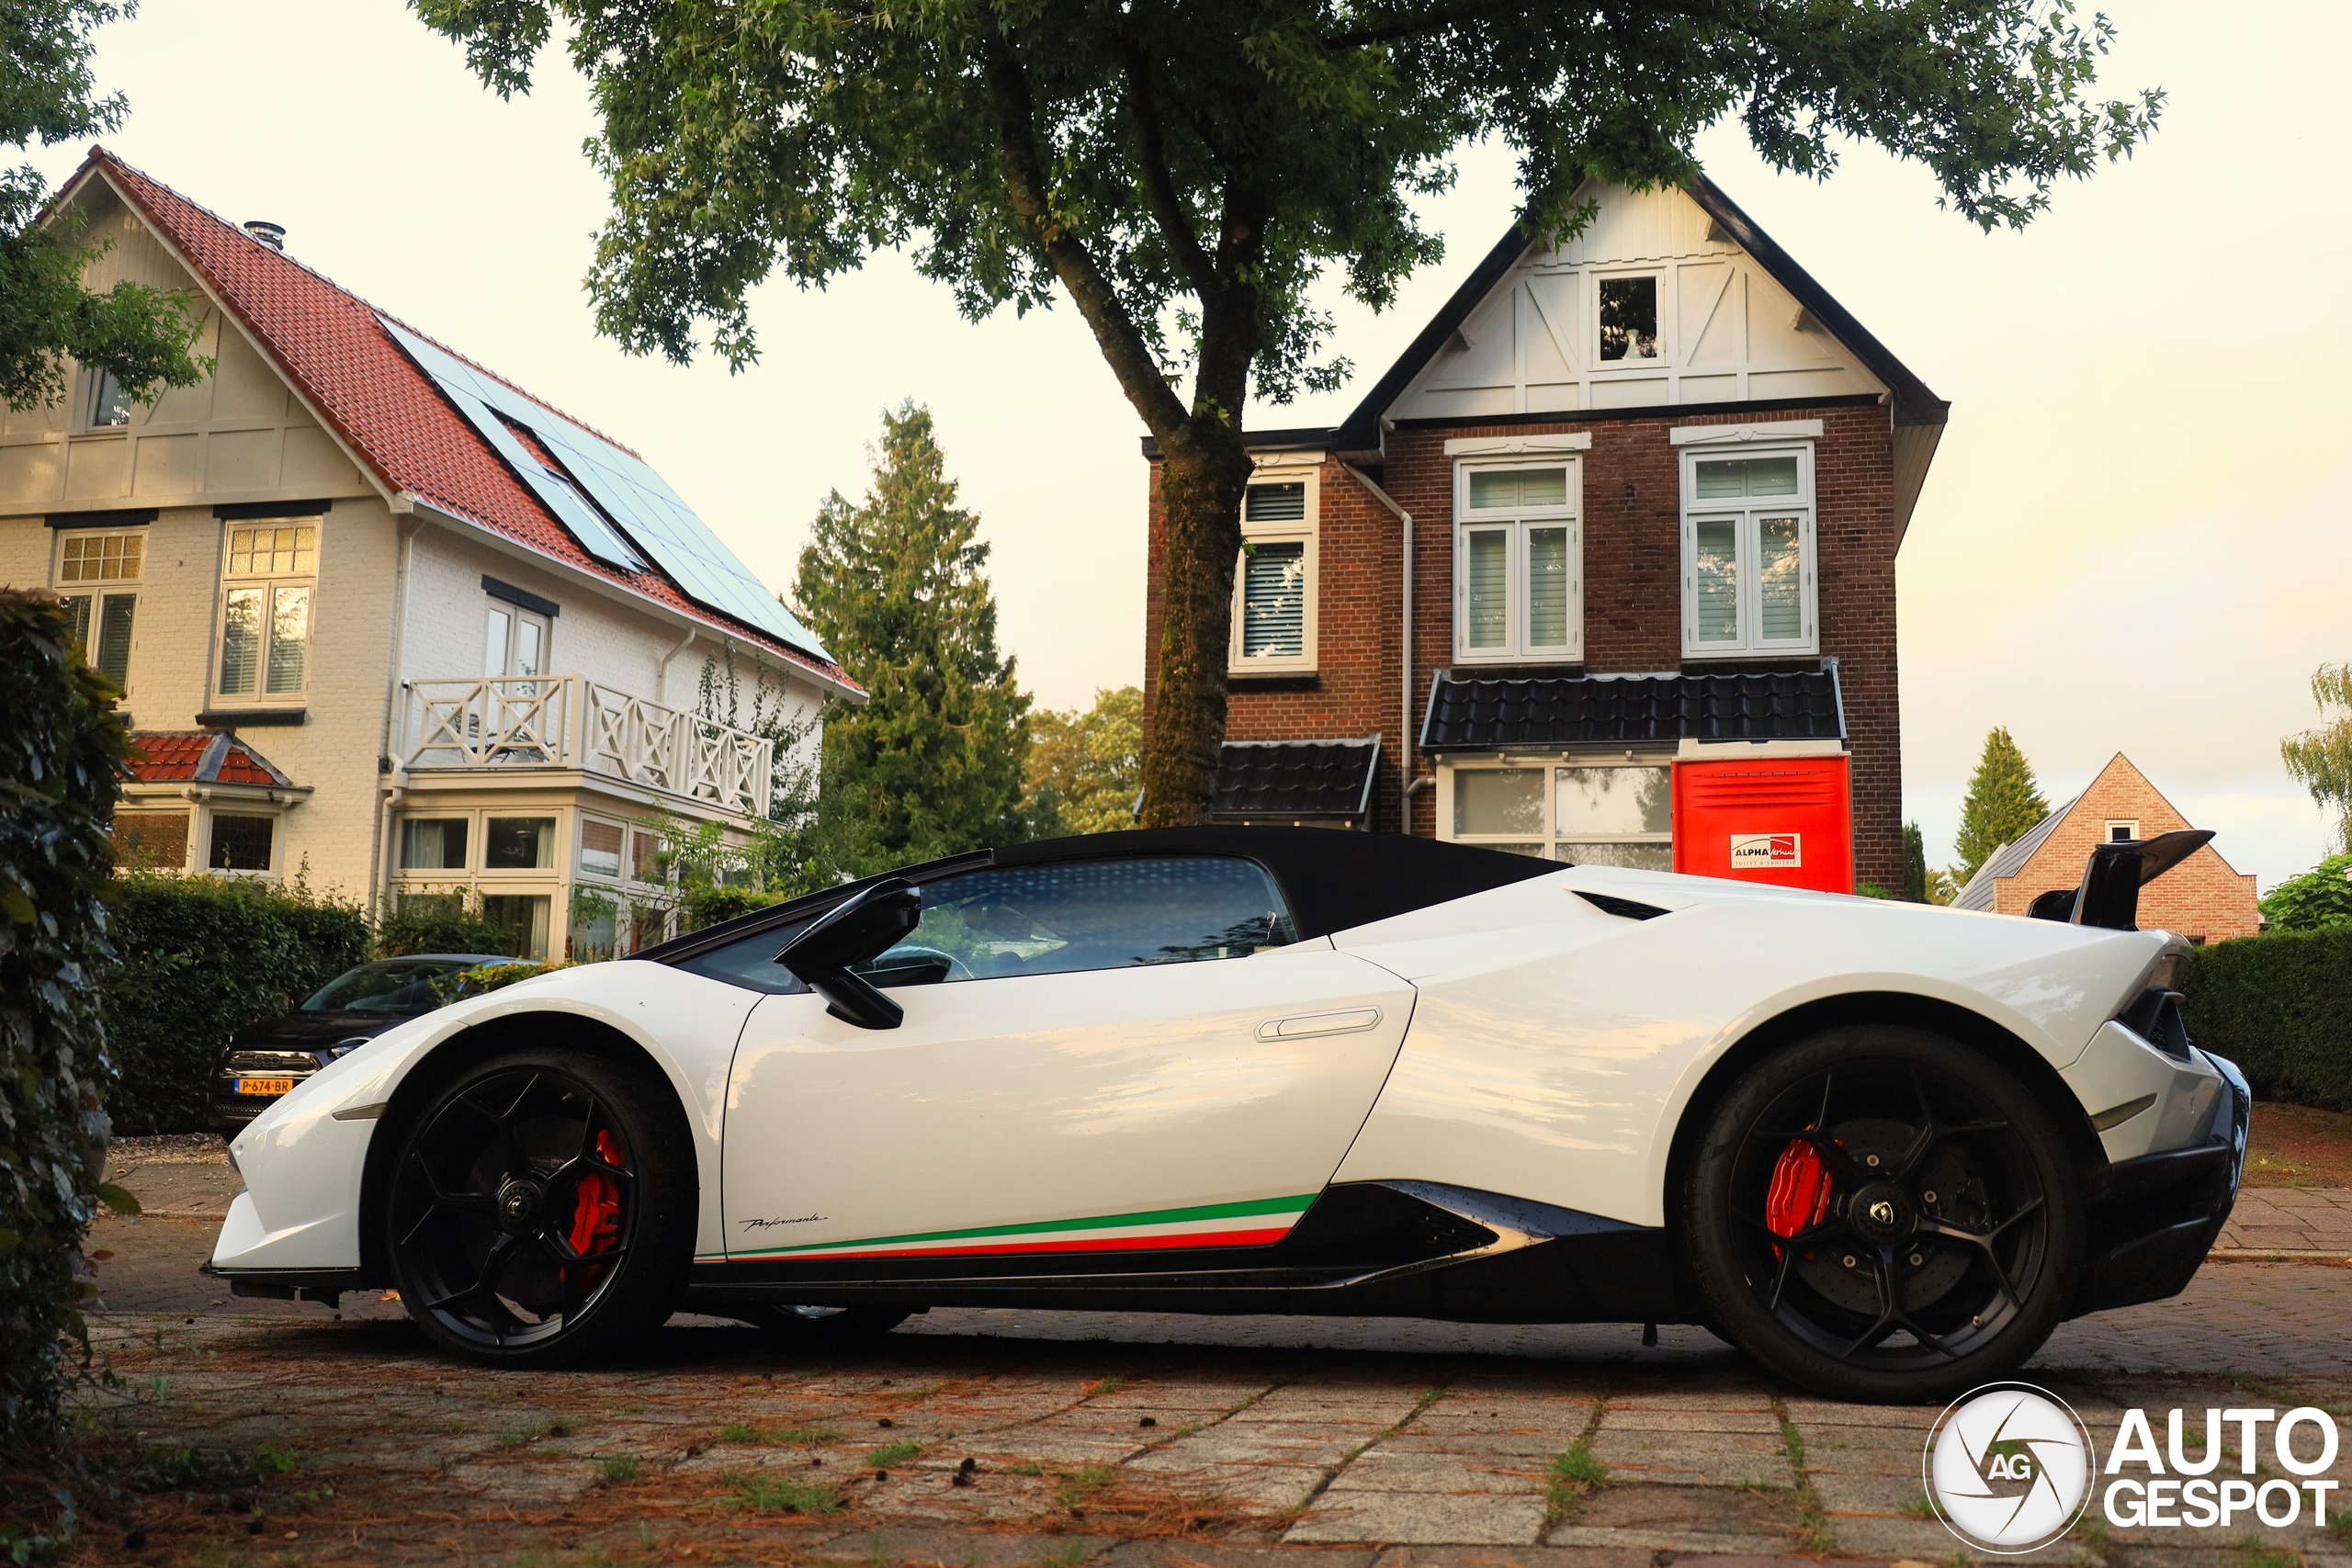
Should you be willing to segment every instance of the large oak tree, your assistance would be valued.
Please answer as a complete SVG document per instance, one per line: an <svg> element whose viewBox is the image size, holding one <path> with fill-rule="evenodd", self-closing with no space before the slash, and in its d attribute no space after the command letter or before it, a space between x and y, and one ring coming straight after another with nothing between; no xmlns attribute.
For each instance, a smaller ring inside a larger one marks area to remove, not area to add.
<svg viewBox="0 0 2352 1568"><path fill-rule="evenodd" d="M614 208L589 281L603 330L631 349L687 360L702 338L737 367L754 357L750 291L773 274L819 285L880 248L902 245L974 315L1071 300L1161 453L1167 567L1158 689L1144 769L1147 825L1194 822L1205 813L1224 727L1230 603L1248 462L1241 424L1245 402L1337 386L1349 367L1322 355L1329 321L1308 289L1329 268L1353 298L1380 308L1441 246L1416 220L1413 199L1449 183L1453 152L1473 139L1498 137L1518 152L1528 232L1555 237L1577 225L1584 176L1645 187L1688 178L1699 131L1732 115L1775 167L1824 175L1842 138L1864 139L1928 166L1951 207L1984 226L2027 222L2057 182L2128 151L2153 128L2161 95L2101 101L2093 88L2110 28L2050 0L412 0L428 25L465 43L472 67L502 95L524 89L560 18L573 62L592 82L603 127L590 147L610 181Z"/></svg>

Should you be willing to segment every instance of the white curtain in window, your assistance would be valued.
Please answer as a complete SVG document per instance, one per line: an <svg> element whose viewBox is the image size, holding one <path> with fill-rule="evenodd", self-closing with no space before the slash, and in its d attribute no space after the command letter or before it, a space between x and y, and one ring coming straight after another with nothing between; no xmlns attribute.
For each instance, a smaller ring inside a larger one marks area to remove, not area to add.
<svg viewBox="0 0 2352 1568"><path fill-rule="evenodd" d="M1695 523L1694 638L1701 644L1734 642L1739 638L1737 550L1737 525L1734 519L1706 519Z"/></svg>
<svg viewBox="0 0 2352 1568"><path fill-rule="evenodd" d="M1467 647L1476 649L1501 649L1508 646L1508 597L1509 531L1497 528L1474 530L1467 536L1465 627Z"/></svg>
<svg viewBox="0 0 2352 1568"><path fill-rule="evenodd" d="M1296 540L1260 542L1245 556L1242 652L1244 658L1297 658L1304 653L1305 544Z"/></svg>
<svg viewBox="0 0 2352 1568"><path fill-rule="evenodd" d="M1793 517L1762 518L1758 525L1759 634L1765 641L1792 641L1804 637L1802 560L1800 521Z"/></svg>
<svg viewBox="0 0 2352 1568"><path fill-rule="evenodd" d="M1558 648L1567 643L1567 529L1564 526L1531 528L1528 532L1528 643L1532 648Z"/></svg>

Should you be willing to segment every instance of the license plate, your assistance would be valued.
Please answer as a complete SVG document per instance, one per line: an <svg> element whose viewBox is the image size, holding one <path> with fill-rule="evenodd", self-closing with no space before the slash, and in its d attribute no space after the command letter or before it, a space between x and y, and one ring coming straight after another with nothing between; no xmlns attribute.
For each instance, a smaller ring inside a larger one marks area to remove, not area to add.
<svg viewBox="0 0 2352 1568"><path fill-rule="evenodd" d="M242 1095L281 1096L290 1092L296 1080L289 1077L240 1077L237 1082L237 1092Z"/></svg>

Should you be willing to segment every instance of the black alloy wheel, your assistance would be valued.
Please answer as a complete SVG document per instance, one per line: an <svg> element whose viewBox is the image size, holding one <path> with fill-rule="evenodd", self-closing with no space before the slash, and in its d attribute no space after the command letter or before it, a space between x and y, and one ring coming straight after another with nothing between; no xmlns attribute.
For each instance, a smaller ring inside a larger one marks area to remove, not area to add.
<svg viewBox="0 0 2352 1568"><path fill-rule="evenodd" d="M695 1186L690 1156L654 1112L669 1088L595 1056L560 1049L508 1054L481 1064L446 1089L408 1129L390 1188L387 1233L402 1303L428 1336L445 1348L492 1362L515 1366L594 1359L662 1325L675 1304L691 1250Z"/></svg>
<svg viewBox="0 0 2352 1568"><path fill-rule="evenodd" d="M1905 1029L1853 1028L1832 1031L1781 1050L1745 1074L1710 1114L1685 1187L1684 1246L1696 1279L1728 1337L1765 1366L1806 1388L1835 1397L1886 1402L1941 1400L2014 1370L2042 1345L2060 1320L2078 1280L2084 1229L2079 1183L2062 1129L2015 1077L1988 1058L1944 1038Z"/></svg>

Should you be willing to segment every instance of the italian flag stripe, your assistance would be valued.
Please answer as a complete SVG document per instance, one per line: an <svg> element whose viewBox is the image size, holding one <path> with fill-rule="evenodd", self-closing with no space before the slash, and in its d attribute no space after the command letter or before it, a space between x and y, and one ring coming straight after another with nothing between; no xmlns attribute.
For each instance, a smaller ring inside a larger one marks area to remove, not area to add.
<svg viewBox="0 0 2352 1568"><path fill-rule="evenodd" d="M1315 1194L1219 1204L752 1249L731 1252L730 1258L820 1257L860 1258L964 1256L1030 1252L1139 1250L1154 1248L1266 1245L1284 1236L1311 1204Z"/></svg>

